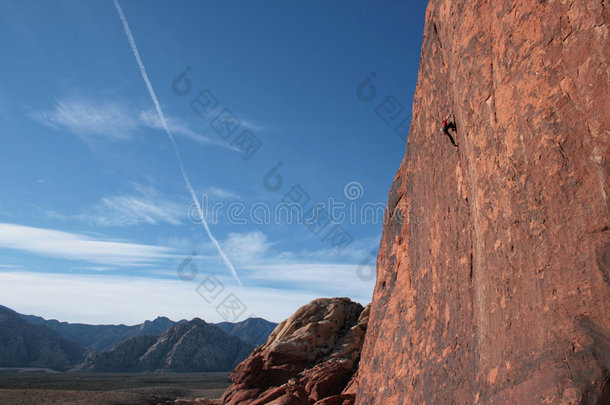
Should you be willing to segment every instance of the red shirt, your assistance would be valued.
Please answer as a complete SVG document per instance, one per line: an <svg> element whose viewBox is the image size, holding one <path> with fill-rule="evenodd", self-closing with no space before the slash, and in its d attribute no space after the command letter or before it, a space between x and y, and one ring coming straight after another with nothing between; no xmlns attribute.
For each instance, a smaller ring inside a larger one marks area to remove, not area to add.
<svg viewBox="0 0 610 405"><path fill-rule="evenodd" d="M443 119L442 126L444 128L448 127L447 126L447 119L445 119L444 121Z"/></svg>

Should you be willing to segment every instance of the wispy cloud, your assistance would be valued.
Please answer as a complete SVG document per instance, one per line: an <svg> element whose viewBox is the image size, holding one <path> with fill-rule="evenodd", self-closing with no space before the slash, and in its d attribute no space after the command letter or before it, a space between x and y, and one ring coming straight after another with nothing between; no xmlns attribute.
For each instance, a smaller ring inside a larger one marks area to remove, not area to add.
<svg viewBox="0 0 610 405"><path fill-rule="evenodd" d="M370 301L374 286L376 258L371 251L353 249L348 261L343 257L338 257L330 251L325 250L314 252L287 252L276 249L278 244L268 240L267 236L259 230L241 233L230 233L223 243L228 256L238 264L248 286L273 286L291 291L305 291L325 296L338 294L353 297L361 301ZM359 245L368 245L370 240L355 241Z"/></svg>
<svg viewBox="0 0 610 405"><path fill-rule="evenodd" d="M201 144L206 144L220 146L240 152L238 148L229 145L228 143L218 139L214 135L210 136L203 135L203 131L197 131L172 117L167 117L166 120L168 126L172 132L174 134ZM153 109L139 111L139 118L146 127L158 130L165 130L155 110ZM206 132L211 130L206 129Z"/></svg>
<svg viewBox="0 0 610 405"><path fill-rule="evenodd" d="M118 266L138 266L152 263L167 259L173 258L174 250L167 247L133 243L103 239L95 239L81 234L65 232L57 230L25 226L7 223L0 223L0 248L24 251L39 255L71 260L78 260L98 264Z"/></svg>
<svg viewBox="0 0 610 405"><path fill-rule="evenodd" d="M354 254L350 258L338 257L330 251L325 250L314 252L300 251L294 252L278 250L280 243L271 240L259 230L237 233L231 233L221 241L226 253L234 263L238 264L246 288L280 288L288 292L300 291L320 296L339 295L352 297L362 302L370 301L375 284L376 256L370 251L361 251L353 250ZM179 251L190 253L189 246L197 253L192 259L202 274L218 269L218 260L208 254L214 250L210 244L195 246L185 240L180 240ZM176 277L176 268L157 270L156 275L167 277ZM366 245L370 242L367 238L353 243ZM169 241L163 241L162 245L173 246Z"/></svg>
<svg viewBox="0 0 610 405"><path fill-rule="evenodd" d="M377 236L367 237L354 240L349 246L337 253L336 249L331 246L318 249L304 249L278 252L276 257L278 260L295 261L303 261L321 263L319 262L333 263L338 262L343 263L347 262L349 263L354 262L358 263L370 258L372 256L376 258L381 236L380 234Z"/></svg>
<svg viewBox="0 0 610 405"><path fill-rule="evenodd" d="M220 199L239 199L240 195L230 190L212 186L205 189L204 193L210 196L216 197Z"/></svg>
<svg viewBox="0 0 610 405"><path fill-rule="evenodd" d="M103 198L100 203L96 205L90 210L77 216L78 219L98 225L103 226L130 226L144 224L156 225L162 223L177 225L181 224L186 217L185 208L185 204L178 203L165 197L152 187L147 187L134 184L134 193L107 197Z"/></svg>
<svg viewBox="0 0 610 405"><path fill-rule="evenodd" d="M134 324L163 315L175 320L200 317L209 322L225 321L215 309L225 295L232 292L248 307L239 320L255 315L278 322L292 315L299 307L321 296L319 291L308 290L290 291L279 288L256 287L230 291L227 288L217 302L208 303L197 293L196 288L203 278L188 282L177 279L174 280L103 274L57 274L26 272L0 272L0 294L3 304L21 313L38 315L50 319L56 319L73 322L100 323L117 323ZM226 286L231 284L228 276L218 276L218 280ZM367 304L368 300L361 300L361 304Z"/></svg>
<svg viewBox="0 0 610 405"><path fill-rule="evenodd" d="M218 313L215 306L207 304L195 291L196 284L179 281L158 280L133 277L94 275L66 275L31 273L0 273L0 293L3 298L3 304L23 313L30 313L53 318L75 322L120 323L134 324L163 315L175 320L186 318L201 317L210 322L225 321ZM282 290L264 289L248 289L240 292L240 298L248 307L242 318L255 314L271 320L279 321L289 316L298 308L317 296L305 293L292 293L288 298ZM40 297L45 297L45 304L41 303Z"/></svg>
<svg viewBox="0 0 610 405"><path fill-rule="evenodd" d="M366 303L371 302L375 282L374 278L366 280L361 279L358 273L359 265L352 264L317 263L305 262L282 262L278 263L271 263L241 266L242 273L250 286L267 286L271 285L276 288L285 290L287 294L292 291L307 292L321 297L326 296L347 296L359 302ZM362 271L368 274L369 268L363 268Z"/></svg>
<svg viewBox="0 0 610 405"><path fill-rule="evenodd" d="M94 207L92 215L86 214L80 214L87 216L89 220L103 226L127 226L138 225L143 223L155 225L161 223L168 223L174 225L178 225L182 222L179 220L180 216L184 216L183 207L170 201L152 200L136 196L115 196L102 199L101 204Z"/></svg>
<svg viewBox="0 0 610 405"><path fill-rule="evenodd" d="M370 302L374 286L374 263L363 264L358 262L339 264L305 257L298 254L284 255L275 249L276 245L259 231L230 234L222 241L228 255L238 263L246 288L237 289L233 278L221 269L217 257L205 254L214 250L211 245L198 247L196 258L198 272L195 280L185 281L177 276L176 267L182 256L174 257L174 252L184 253L188 239L163 240L162 246L176 245L175 250L146 246L144 250L153 249L161 258L137 275L106 274L112 267L104 262L118 261L114 252L109 260L100 260L96 249L94 259L87 257L87 261L96 261L83 268L97 274L70 273L38 273L0 269L0 294L3 298L3 303L19 311L65 320L87 322L136 323L162 315L175 319L198 317L214 322L223 320L215 309L227 294L234 293L247 308L241 319L255 315L278 321L290 316L296 309L313 299L326 296L347 296L363 304ZM26 238L38 247L40 239L47 245L35 249L37 254L42 249L70 258L71 251L82 251L78 245L83 240L93 243L107 243L102 238L92 239L81 235L27 228L19 244ZM216 302L208 303L197 293L197 288L203 280L212 276L223 285L223 295ZM2 227L11 224L0 224L0 235L15 235L15 231ZM373 276L365 281L358 276L361 270ZM57 246L66 239L71 248ZM7 241L0 238L0 247L7 247ZM38 236L39 232L51 232L45 238ZM131 252L133 246L138 251L141 245L130 245ZM165 261L163 257L171 257L171 262ZM44 240L52 240L51 246Z"/></svg>
<svg viewBox="0 0 610 405"><path fill-rule="evenodd" d="M263 125L250 120L247 120L241 119L241 125L245 128L250 130L254 132L263 132L269 130L268 126Z"/></svg>
<svg viewBox="0 0 610 405"><path fill-rule="evenodd" d="M223 244L228 256L237 262L242 263L251 263L255 261L258 261L264 257L268 250L272 245L261 231L251 231L253 232L241 233L230 233Z"/></svg>
<svg viewBox="0 0 610 405"><path fill-rule="evenodd" d="M186 217L186 204L172 200L159 193L154 187L132 183L132 192L103 197L100 202L79 214L71 215L64 214L51 210L45 212L45 216L50 219L63 220L73 220L88 224L99 226L117 226L122 227L146 224L155 225L162 224L181 225Z"/></svg>
<svg viewBox="0 0 610 405"><path fill-rule="evenodd" d="M31 113L32 117L42 124L57 130L64 130L89 143L96 144L104 142L124 141L132 139L144 129L163 130L163 127L154 109L139 109L124 100L118 99L100 99L83 96L72 96L56 100L51 108ZM212 134L210 129L198 130L173 117L167 117L167 123L173 133L183 138L205 145L215 145L230 149L236 149ZM207 131L210 136L206 135Z"/></svg>
<svg viewBox="0 0 610 405"><path fill-rule="evenodd" d="M130 108L122 102L94 100L86 98L75 98L56 101L52 109L35 113L33 117L42 123L55 129L64 129L86 141L92 141L109 140L113 141L130 139L141 126L140 119L129 112Z"/></svg>

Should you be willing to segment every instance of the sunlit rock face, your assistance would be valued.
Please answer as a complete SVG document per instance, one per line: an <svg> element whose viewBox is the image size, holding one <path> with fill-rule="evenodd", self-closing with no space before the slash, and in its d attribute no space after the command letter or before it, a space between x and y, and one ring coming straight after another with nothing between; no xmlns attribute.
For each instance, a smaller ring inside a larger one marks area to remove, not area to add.
<svg viewBox="0 0 610 405"><path fill-rule="evenodd" d="M467 1L431 0L428 6L419 74L406 153L390 191L386 220L378 261L377 281L358 376L356 404L526 404L610 404L610 238L609 225L610 117L609 34L610 4L606 1ZM440 130L440 121L451 109L455 113L457 149Z"/></svg>

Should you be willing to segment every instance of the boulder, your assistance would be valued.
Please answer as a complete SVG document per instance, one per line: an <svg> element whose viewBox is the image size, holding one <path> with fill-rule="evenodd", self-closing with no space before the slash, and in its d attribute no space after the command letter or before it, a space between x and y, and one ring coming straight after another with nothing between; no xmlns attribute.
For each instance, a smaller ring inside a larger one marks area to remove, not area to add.
<svg viewBox="0 0 610 405"><path fill-rule="evenodd" d="M340 396L356 371L368 321L369 307L365 308L347 298L316 299L301 308L292 316L278 325L264 345L258 348L234 370L231 376L233 383L222 396L222 403L228 405L290 404L301 405L311 405L331 397Z"/></svg>

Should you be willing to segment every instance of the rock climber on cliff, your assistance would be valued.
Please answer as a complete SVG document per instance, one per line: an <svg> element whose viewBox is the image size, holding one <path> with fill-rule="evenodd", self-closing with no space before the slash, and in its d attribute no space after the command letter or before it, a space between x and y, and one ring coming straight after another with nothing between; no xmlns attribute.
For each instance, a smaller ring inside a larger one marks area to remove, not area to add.
<svg viewBox="0 0 610 405"><path fill-rule="evenodd" d="M455 134L456 132L457 134L457 129L455 123L455 118L453 114L453 113L452 109L445 117L442 122L441 132L445 133L450 139L453 145L456 147L458 146L454 138L449 132L452 128ZM453 119L449 120L450 116Z"/></svg>

